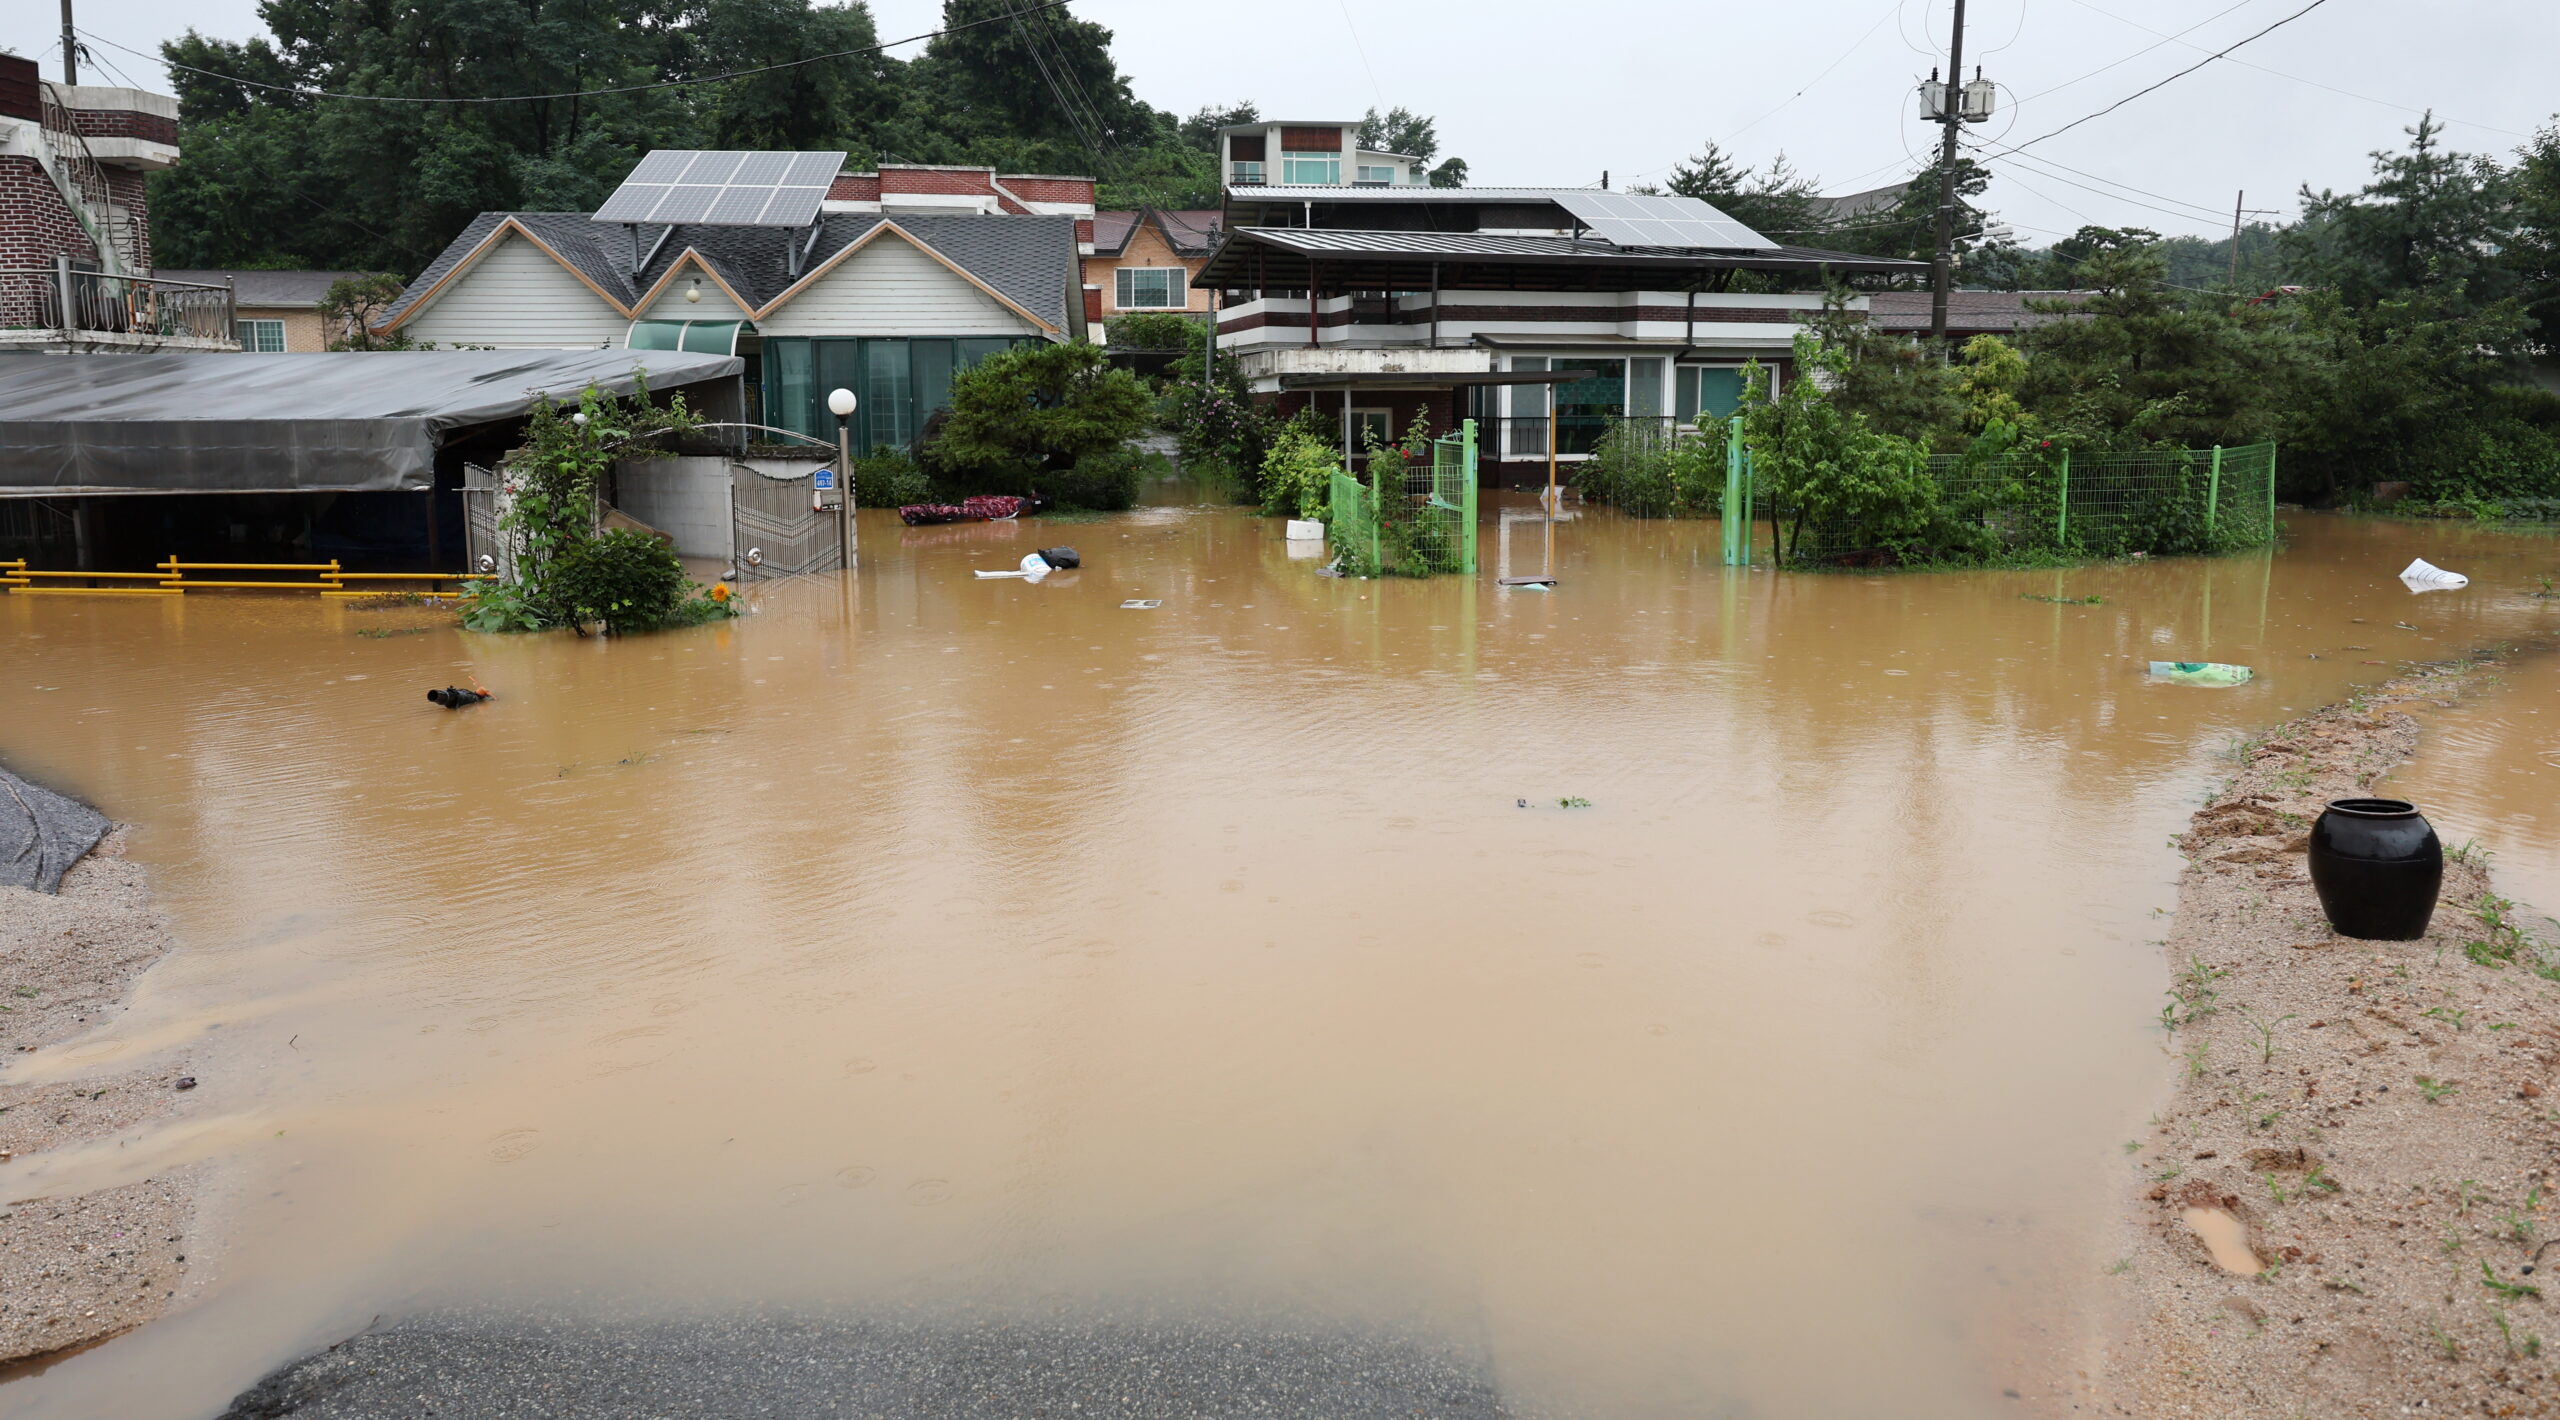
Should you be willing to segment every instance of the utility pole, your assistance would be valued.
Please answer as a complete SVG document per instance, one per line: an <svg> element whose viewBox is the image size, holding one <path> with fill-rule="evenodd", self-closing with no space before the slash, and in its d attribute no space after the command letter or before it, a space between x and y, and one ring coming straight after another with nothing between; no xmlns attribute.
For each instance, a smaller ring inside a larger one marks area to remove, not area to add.
<svg viewBox="0 0 2560 1420"><path fill-rule="evenodd" d="M1963 112L1961 72L1966 0L1953 0L1953 18L1947 77L1939 120L1943 126L1939 163L1941 171L1940 192L1935 224L1932 272L1931 332L1933 342L1942 345L1946 338L1952 270L1951 249L1953 230L1958 139Z"/></svg>
<svg viewBox="0 0 2560 1420"><path fill-rule="evenodd" d="M75 87L79 82L77 57L79 52L74 23L73 0L61 0L61 13L64 83Z"/></svg>
<svg viewBox="0 0 2560 1420"><path fill-rule="evenodd" d="M2238 284L2239 246L2244 215L2274 215L2274 209L2244 209L2245 190L2235 194L2235 206L2229 257L2229 283L2236 289Z"/></svg>

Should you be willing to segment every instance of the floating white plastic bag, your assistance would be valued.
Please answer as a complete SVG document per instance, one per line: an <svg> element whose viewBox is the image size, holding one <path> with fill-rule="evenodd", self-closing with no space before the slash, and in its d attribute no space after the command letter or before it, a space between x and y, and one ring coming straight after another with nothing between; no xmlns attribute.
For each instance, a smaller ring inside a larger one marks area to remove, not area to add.
<svg viewBox="0 0 2560 1420"><path fill-rule="evenodd" d="M1036 552L1024 556L1018 569L999 571L975 571L974 576L980 579L994 579L1019 578L1035 582L1044 578L1052 569L1051 565Z"/></svg>
<svg viewBox="0 0 2560 1420"><path fill-rule="evenodd" d="M2400 574L2400 579L2414 592L2457 589L2468 586L2468 576L2436 567L2423 559L2413 559L2412 563Z"/></svg>

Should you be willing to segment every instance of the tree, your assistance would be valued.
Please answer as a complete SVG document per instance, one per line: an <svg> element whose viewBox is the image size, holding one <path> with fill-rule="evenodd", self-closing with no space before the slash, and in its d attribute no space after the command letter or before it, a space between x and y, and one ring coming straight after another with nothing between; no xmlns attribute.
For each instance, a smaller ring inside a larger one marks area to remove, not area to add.
<svg viewBox="0 0 2560 1420"><path fill-rule="evenodd" d="M1225 127L1257 122L1262 117L1256 104L1244 102L1222 107L1212 105L1202 107L1180 123L1177 132L1183 143L1215 156L1219 149L1219 130Z"/></svg>
<svg viewBox="0 0 2560 1420"><path fill-rule="evenodd" d="M940 477L985 491L1038 492L1046 479L1065 473L1086 456L1113 449L1145 429L1151 402L1143 384L1128 371L1111 368L1101 346L1078 342L1021 346L991 355L953 378L949 406L922 448L923 461Z"/></svg>
<svg viewBox="0 0 2560 1420"><path fill-rule="evenodd" d="M406 283L399 277L388 273L341 278L331 284L317 307L325 328L333 331L327 347L332 350L366 350L411 348L412 343L403 332L386 338L376 335L372 328L404 291Z"/></svg>
<svg viewBox="0 0 2560 1420"><path fill-rule="evenodd" d="M1402 107L1391 108L1383 115L1374 107L1367 111L1356 133L1357 146L1365 150L1398 154L1413 158L1430 186L1444 188L1464 187L1469 166L1462 158L1450 157L1435 167L1427 166L1439 150L1435 120Z"/></svg>
<svg viewBox="0 0 2560 1420"><path fill-rule="evenodd" d="M1401 107L1391 108L1384 116L1373 106L1365 114L1356 134L1356 143L1364 150L1408 156L1426 166L1438 150L1435 120Z"/></svg>
<svg viewBox="0 0 2560 1420"><path fill-rule="evenodd" d="M1818 183L1792 166L1782 153L1762 172L1736 160L1712 140L1696 156L1675 165L1664 184L1672 194L1703 200L1743 225L1783 243L1811 245L1821 226L1818 216Z"/></svg>
<svg viewBox="0 0 2560 1420"><path fill-rule="evenodd" d="M2289 238L2293 254L2307 281L2334 289L2351 308L2367 308L2386 298L2423 296L2447 311L2475 311L2517 294L2519 283L2502 253L2514 240L2518 209L2514 180L2489 157L2443 150L2440 126L2429 115L2408 132L2411 142L2404 152L2374 152L2375 178L2356 194L2302 191L2304 218Z"/></svg>

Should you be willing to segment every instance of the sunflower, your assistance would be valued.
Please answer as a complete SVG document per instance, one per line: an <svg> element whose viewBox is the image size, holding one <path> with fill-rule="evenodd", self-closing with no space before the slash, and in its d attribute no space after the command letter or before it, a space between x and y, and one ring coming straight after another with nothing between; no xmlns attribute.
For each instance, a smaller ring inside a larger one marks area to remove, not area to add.
<svg viewBox="0 0 2560 1420"><path fill-rule="evenodd" d="M707 595L713 602L724 605L731 599L732 591L727 583L715 583L708 591Z"/></svg>

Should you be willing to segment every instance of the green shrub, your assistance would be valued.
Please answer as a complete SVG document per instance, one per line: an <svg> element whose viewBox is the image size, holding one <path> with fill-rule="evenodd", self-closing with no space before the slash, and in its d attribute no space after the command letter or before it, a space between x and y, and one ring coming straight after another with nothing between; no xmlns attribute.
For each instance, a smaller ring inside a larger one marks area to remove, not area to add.
<svg viewBox="0 0 2560 1420"><path fill-rule="evenodd" d="M488 582L475 585L462 600L461 619L465 629L483 632L528 632L542 629L549 624L542 607L520 583Z"/></svg>
<svg viewBox="0 0 2560 1420"><path fill-rule="evenodd" d="M1712 517L1721 506L1726 474L1726 430L1720 422L1694 435L1677 435L1652 421L1630 420L1616 423L1604 434L1592 457L1577 468L1571 482L1587 499L1608 504L1636 517Z"/></svg>
<svg viewBox="0 0 2560 1420"><path fill-rule="evenodd" d="M666 623L686 596L686 578L678 556L655 536L617 528L575 544L555 559L545 586L560 622L602 621L610 635L653 629Z"/></svg>
<svg viewBox="0 0 2560 1420"><path fill-rule="evenodd" d="M1124 446L1090 452L1066 470L1035 475L1032 490L1061 508L1116 512L1134 506L1149 464L1145 456L1135 449Z"/></svg>
<svg viewBox="0 0 2560 1420"><path fill-rule="evenodd" d="M854 490L858 507L892 507L933 501L934 487L931 479L917 463L901 451L885 445L874 448L869 455L854 459Z"/></svg>
<svg viewBox="0 0 2560 1420"><path fill-rule="evenodd" d="M1259 485L1262 509L1267 515L1318 520L1327 516L1334 473L1341 468L1333 445L1302 425L1294 421L1279 432L1260 465Z"/></svg>
<svg viewBox="0 0 2560 1420"><path fill-rule="evenodd" d="M1110 368L1101 346L1081 343L1021 345L989 356L953 378L949 406L927 423L920 458L944 493L1029 494L1043 481L1058 481L1086 456L1116 449L1146 429L1152 403L1143 383L1127 371Z"/></svg>
<svg viewBox="0 0 2560 1420"><path fill-rule="evenodd" d="M1143 312L1114 316L1106 323L1105 342L1112 349L1162 351L1196 350L1205 344L1205 323L1176 312Z"/></svg>

